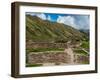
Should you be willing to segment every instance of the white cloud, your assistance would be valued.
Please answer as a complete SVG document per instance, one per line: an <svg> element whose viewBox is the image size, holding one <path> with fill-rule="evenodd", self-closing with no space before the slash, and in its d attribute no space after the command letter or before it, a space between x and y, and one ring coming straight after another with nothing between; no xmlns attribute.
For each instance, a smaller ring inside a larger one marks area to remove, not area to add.
<svg viewBox="0 0 100 80"><path fill-rule="evenodd" d="M46 15L42 13L26 13L32 16L36 16L44 20L46 20Z"/></svg>
<svg viewBox="0 0 100 80"><path fill-rule="evenodd" d="M58 16L57 22L60 23L62 23L66 25L69 25L75 28L80 29L89 29L89 16ZM77 17L77 18L76 19L76 17Z"/></svg>
<svg viewBox="0 0 100 80"><path fill-rule="evenodd" d="M89 16L79 16L80 19L78 20L77 25L81 27L79 28L85 29L89 29L90 19L89 21Z"/></svg>
<svg viewBox="0 0 100 80"><path fill-rule="evenodd" d="M42 13L38 14L36 14L36 16L44 20L46 20L46 15Z"/></svg>
<svg viewBox="0 0 100 80"><path fill-rule="evenodd" d="M76 27L75 20L75 18L71 16L58 16L57 22L60 23L61 23L75 27Z"/></svg>
<svg viewBox="0 0 100 80"><path fill-rule="evenodd" d="M51 18L48 14L47 20L51 21Z"/></svg>

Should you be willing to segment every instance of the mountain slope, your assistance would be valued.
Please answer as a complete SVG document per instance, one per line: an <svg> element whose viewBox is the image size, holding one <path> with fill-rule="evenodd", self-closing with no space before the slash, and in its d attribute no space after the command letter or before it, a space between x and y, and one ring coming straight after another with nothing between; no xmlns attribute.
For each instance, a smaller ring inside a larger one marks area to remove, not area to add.
<svg viewBox="0 0 100 80"><path fill-rule="evenodd" d="M70 40L72 41L75 40L73 41L77 40L81 40L85 39L85 34L82 33L76 29L73 28L73 27L66 25L54 22L46 21L48 20L43 20L35 16L26 15L26 37L27 41L30 40L34 41L35 42L66 42Z"/></svg>

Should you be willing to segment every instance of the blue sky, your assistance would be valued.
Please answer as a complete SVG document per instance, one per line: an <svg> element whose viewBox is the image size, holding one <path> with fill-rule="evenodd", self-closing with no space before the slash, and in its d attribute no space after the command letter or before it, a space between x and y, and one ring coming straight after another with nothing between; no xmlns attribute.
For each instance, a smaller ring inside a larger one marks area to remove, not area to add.
<svg viewBox="0 0 100 80"><path fill-rule="evenodd" d="M47 13L38 13L30 12L25 13L33 16L36 16L44 20L48 20L54 22L62 23L66 25L69 25L77 29L89 29L90 25L90 16L88 15L82 15L68 14L61 14Z"/></svg>

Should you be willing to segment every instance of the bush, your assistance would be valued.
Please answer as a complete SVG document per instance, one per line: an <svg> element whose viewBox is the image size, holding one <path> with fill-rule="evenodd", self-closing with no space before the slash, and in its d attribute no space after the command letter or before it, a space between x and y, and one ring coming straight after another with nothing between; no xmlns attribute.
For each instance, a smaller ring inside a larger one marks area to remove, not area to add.
<svg viewBox="0 0 100 80"><path fill-rule="evenodd" d="M81 45L82 49L83 48L89 49L89 41L85 42L87 41L83 41Z"/></svg>

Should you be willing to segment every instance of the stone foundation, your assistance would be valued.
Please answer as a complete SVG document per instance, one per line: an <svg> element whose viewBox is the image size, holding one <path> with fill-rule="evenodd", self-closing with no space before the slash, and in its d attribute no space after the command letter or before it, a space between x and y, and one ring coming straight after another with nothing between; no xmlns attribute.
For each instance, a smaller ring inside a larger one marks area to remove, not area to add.
<svg viewBox="0 0 100 80"><path fill-rule="evenodd" d="M78 54L74 54L73 56L73 60L72 58L71 60L72 56L68 54L63 51L48 51L44 52L31 52L27 54L27 58L28 64L45 64L46 63L59 64L57 65L65 63L63 64L84 64L84 62L88 62L89 64L89 56Z"/></svg>

